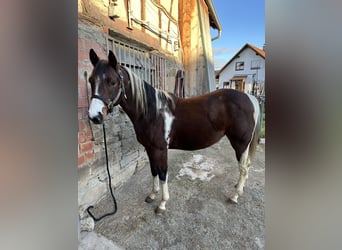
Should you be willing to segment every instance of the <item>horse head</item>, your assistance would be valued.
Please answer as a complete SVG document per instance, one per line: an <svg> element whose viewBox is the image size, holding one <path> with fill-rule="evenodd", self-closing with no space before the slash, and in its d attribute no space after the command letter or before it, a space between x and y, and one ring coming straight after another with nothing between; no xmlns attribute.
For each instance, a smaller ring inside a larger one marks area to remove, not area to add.
<svg viewBox="0 0 342 250"><path fill-rule="evenodd" d="M96 124L101 124L105 118L106 118L107 114L111 112L113 107L119 104L124 94L124 87L123 78L120 67L115 56L112 51L109 51L108 60L100 60L99 58L92 48L89 52L89 57L92 64L94 68L89 78L89 80L91 87L91 101L88 112L88 116L90 120Z"/></svg>

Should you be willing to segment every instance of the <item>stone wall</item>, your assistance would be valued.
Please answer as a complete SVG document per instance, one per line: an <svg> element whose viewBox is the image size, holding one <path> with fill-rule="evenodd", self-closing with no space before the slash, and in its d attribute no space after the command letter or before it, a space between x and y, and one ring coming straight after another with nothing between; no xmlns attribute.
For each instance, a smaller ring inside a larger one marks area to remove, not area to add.
<svg viewBox="0 0 342 250"><path fill-rule="evenodd" d="M93 204L104 196L108 192L107 183L108 183L105 160L102 125L96 125L89 122L87 113L89 104L88 97L88 90L90 95L90 87L88 80L93 67L89 60L89 52L90 48L94 49L101 59L106 57L106 40L105 33L102 28L93 24L85 22L79 22L78 31L78 134L78 170L79 174L78 187L78 203L82 210L88 205ZM112 113L105 122L109 163L113 187L118 186L129 178L137 168L145 164L146 154L143 147L137 142L134 130L131 122L126 114L119 107L115 107Z"/></svg>
<svg viewBox="0 0 342 250"><path fill-rule="evenodd" d="M142 1L143 5L138 1L132 1L132 10L137 19L143 19L143 25L136 20L132 22L132 26L128 29L127 6L126 1L118 0L114 11L120 18L109 19L108 14L108 2L99 0L78 0L78 115L78 149L79 191L78 202L80 207L93 204L104 196L107 191L107 175L105 165L105 157L103 139L102 126L90 124L88 120L88 113L89 99L87 90L89 76L92 70L92 66L89 60L89 51L92 47L101 58L107 58L106 36L108 35L123 42L133 45L165 58L166 65L158 76L165 90L173 92L176 72L180 69L185 70L185 88L187 96L197 95L208 91L208 82L205 61L201 39L206 39L206 43L210 43L209 21L208 10L203 0L201 0L201 8L203 12L205 27L204 34L201 38L197 5L197 1L193 0L189 1ZM134 130L129 119L117 106L105 123L107 134L107 142L109 157L110 170L112 174L112 182L115 187L126 181L133 174L137 167L145 164L146 154L143 147L137 142ZM212 60L210 56L206 56L207 60ZM209 45L207 52L212 50ZM177 35L180 29L181 36Z"/></svg>

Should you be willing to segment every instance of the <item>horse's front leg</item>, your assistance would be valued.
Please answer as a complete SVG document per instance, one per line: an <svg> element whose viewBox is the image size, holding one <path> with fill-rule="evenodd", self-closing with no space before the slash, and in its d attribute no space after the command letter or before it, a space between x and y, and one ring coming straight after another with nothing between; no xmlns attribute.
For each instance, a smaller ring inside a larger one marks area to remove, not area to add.
<svg viewBox="0 0 342 250"><path fill-rule="evenodd" d="M162 199L159 205L156 210L156 213L159 214L163 213L166 209L166 203L169 199L168 185L167 180L168 180L167 169L167 149L149 148L147 152L150 162L151 170L153 177L154 175L153 182L153 186L152 191L145 200L147 202L151 202L155 200L157 192L159 191L159 182L161 183L162 195Z"/></svg>
<svg viewBox="0 0 342 250"><path fill-rule="evenodd" d="M155 211L157 214L161 214L165 212L166 210L166 203L169 199L169 195L167 179L168 179L167 172L166 170L165 172L160 175L159 176L161 183L162 195L162 199L159 205L156 209Z"/></svg>
<svg viewBox="0 0 342 250"><path fill-rule="evenodd" d="M157 175L153 176L152 190L150 194L146 197L145 201L148 203L149 203L153 202L156 198L156 196L158 193L160 189L159 184L159 177L160 176Z"/></svg>

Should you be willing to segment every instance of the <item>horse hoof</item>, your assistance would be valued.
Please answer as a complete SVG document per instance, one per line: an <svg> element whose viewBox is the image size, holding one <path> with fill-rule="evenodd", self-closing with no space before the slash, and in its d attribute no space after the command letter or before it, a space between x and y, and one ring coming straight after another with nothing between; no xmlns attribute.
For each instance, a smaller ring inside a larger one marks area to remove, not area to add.
<svg viewBox="0 0 342 250"><path fill-rule="evenodd" d="M232 204L237 204L238 203L237 200L238 199L230 198L229 197L228 202Z"/></svg>
<svg viewBox="0 0 342 250"><path fill-rule="evenodd" d="M145 200L145 202L150 203L151 203L155 200L153 199L148 196L147 196Z"/></svg>
<svg viewBox="0 0 342 250"><path fill-rule="evenodd" d="M156 215L163 215L165 213L166 209L160 209L158 206L155 210Z"/></svg>

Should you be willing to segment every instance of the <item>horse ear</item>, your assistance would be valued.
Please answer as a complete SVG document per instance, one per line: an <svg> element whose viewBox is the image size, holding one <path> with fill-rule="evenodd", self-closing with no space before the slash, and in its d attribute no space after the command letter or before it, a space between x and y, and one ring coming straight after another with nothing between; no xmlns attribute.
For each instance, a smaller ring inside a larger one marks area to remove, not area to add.
<svg viewBox="0 0 342 250"><path fill-rule="evenodd" d="M109 63L113 66L116 71L117 67L117 60L113 52L110 50L108 55L108 59Z"/></svg>
<svg viewBox="0 0 342 250"><path fill-rule="evenodd" d="M99 60L98 56L97 55L93 49L90 49L89 54L90 60L93 66L95 67L95 66Z"/></svg>

